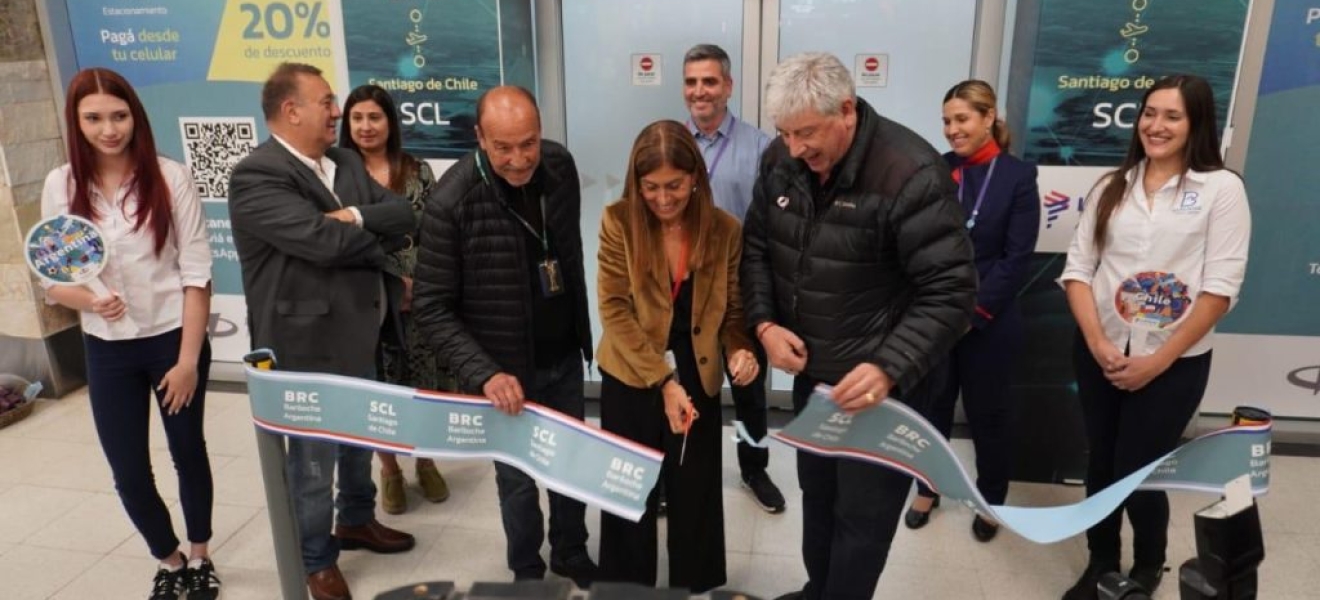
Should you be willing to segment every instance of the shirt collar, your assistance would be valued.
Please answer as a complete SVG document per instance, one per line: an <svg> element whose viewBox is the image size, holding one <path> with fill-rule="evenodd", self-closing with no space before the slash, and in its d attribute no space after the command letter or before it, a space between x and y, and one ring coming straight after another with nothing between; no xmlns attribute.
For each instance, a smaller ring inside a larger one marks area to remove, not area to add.
<svg viewBox="0 0 1320 600"><path fill-rule="evenodd" d="M1181 185L1184 175L1187 180L1195 182L1199 184L1204 184L1207 180L1209 173L1188 169L1185 173L1174 178L1164 185L1166 187L1170 185L1175 186ZM1126 176L1130 189L1135 189L1137 182L1143 181L1145 171L1148 165L1149 159L1141 161L1135 169L1130 169Z"/></svg>
<svg viewBox="0 0 1320 600"><path fill-rule="evenodd" d="M691 132L699 139L707 139L714 140L720 137L728 137L731 133L734 122L734 117L731 111L726 111L725 117L717 129L717 135L713 136L708 136L698 128L696 124L689 118L688 125Z"/></svg>
<svg viewBox="0 0 1320 600"><path fill-rule="evenodd" d="M323 155L319 161L311 158L303 154L286 141L279 136L272 133L271 136L277 141L297 159L318 174L323 173L328 173L333 166L333 162L327 156Z"/></svg>

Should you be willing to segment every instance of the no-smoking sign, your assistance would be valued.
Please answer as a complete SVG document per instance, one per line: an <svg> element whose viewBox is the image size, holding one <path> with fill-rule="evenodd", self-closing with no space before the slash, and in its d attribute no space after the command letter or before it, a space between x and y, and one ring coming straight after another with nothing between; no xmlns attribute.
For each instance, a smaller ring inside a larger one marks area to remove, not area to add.
<svg viewBox="0 0 1320 600"><path fill-rule="evenodd" d="M855 83L856 87L886 87L888 82L889 61L887 54L857 54L854 71Z"/></svg>

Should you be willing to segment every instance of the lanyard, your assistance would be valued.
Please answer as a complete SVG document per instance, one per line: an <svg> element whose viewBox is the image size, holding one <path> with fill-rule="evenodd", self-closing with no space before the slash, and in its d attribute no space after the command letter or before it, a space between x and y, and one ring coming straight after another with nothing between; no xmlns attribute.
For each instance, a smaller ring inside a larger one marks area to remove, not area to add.
<svg viewBox="0 0 1320 600"><path fill-rule="evenodd" d="M708 178L712 179L721 160L724 153L728 148L736 122L736 117L730 116L730 123L729 134L723 136L718 151L708 167Z"/></svg>
<svg viewBox="0 0 1320 600"><path fill-rule="evenodd" d="M683 241L680 263L677 266L676 278L671 287L671 303L676 302L683 283L687 275L687 267L689 247L687 237L685 233Z"/></svg>
<svg viewBox="0 0 1320 600"><path fill-rule="evenodd" d="M546 221L545 194L540 194L540 204L542 219L542 230L539 235L529 222L522 217L519 213L505 202L505 207L524 227L529 232L541 243L545 257L549 258L550 254L550 249L548 241L548 233L546 230ZM525 190L524 192L524 201L525 199Z"/></svg>
<svg viewBox="0 0 1320 600"><path fill-rule="evenodd" d="M545 193L540 194L540 203L542 223L542 231L538 234L535 228L516 211L502 196L497 186L491 183L485 172L480 152L478 151L475 156L478 170L485 183L490 186L503 207L516 219L522 224L527 231L541 243L545 257L550 258L550 249L546 224L548 219L545 202ZM525 187L523 191L525 201Z"/></svg>
<svg viewBox="0 0 1320 600"><path fill-rule="evenodd" d="M975 203L970 216L965 225L968 230L974 228L978 214L983 202L997 162L997 156L991 162L985 179L980 187ZM958 197L960 202L962 201L964 184L967 178L965 174L960 180L958 188Z"/></svg>

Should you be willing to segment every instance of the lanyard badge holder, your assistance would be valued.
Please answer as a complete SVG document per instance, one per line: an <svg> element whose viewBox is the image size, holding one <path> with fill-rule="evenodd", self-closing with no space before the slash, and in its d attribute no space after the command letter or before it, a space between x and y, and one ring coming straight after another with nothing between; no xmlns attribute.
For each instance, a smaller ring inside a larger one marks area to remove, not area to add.
<svg viewBox="0 0 1320 600"><path fill-rule="evenodd" d="M1174 274L1158 271L1139 272L1120 283L1114 299L1116 311L1128 325L1130 330L1128 356L1146 356L1151 350L1148 338L1151 333L1169 329L1187 314L1192 304L1187 285Z"/></svg>
<svg viewBox="0 0 1320 600"><path fill-rule="evenodd" d="M551 255L548 233L545 223L548 218L545 203L545 194L540 194L540 204L542 219L542 230L538 233L535 228L515 210L511 206L501 195L497 187L491 182L486 173L480 151L476 151L475 156L476 165L479 173L486 185L490 186L501 204L541 245L543 258L537 265L540 284L543 297L549 298L564 293L565 289L562 271L558 260Z"/></svg>

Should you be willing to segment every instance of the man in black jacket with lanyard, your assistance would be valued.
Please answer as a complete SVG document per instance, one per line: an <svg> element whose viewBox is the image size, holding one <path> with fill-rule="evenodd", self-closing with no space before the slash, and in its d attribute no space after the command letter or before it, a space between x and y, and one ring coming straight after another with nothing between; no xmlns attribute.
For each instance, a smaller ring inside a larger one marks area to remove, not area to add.
<svg viewBox="0 0 1320 600"><path fill-rule="evenodd" d="M793 394L795 408L801 411L815 384L833 384L832 401L849 414L870 409L888 397L922 397L912 390L967 328L975 300L976 272L948 169L939 153L912 131L881 116L855 94L851 75L835 56L815 52L788 58L773 71L766 86L766 111L781 134L765 152L744 227L745 244L741 272L746 314L773 366L796 376ZM912 480L908 476L863 461L823 457L799 450L798 473L803 505L803 558L809 579L804 588L783 598L844 600L872 598Z"/></svg>
<svg viewBox="0 0 1320 600"><path fill-rule="evenodd" d="M574 161L562 145L541 139L540 116L531 92L517 87L495 87L478 100L476 133L481 149L460 159L442 176L428 197L424 213L412 303L415 321L464 392L488 397L501 412L518 415L529 399L582 420L584 416L583 361L591 359L591 340L580 228L580 184ZM531 477L512 466L496 462L497 483L507 544L507 562L516 579L542 579L547 567L539 552L545 536L538 488ZM550 491L550 570L587 588L597 568L586 552L585 504Z"/></svg>

